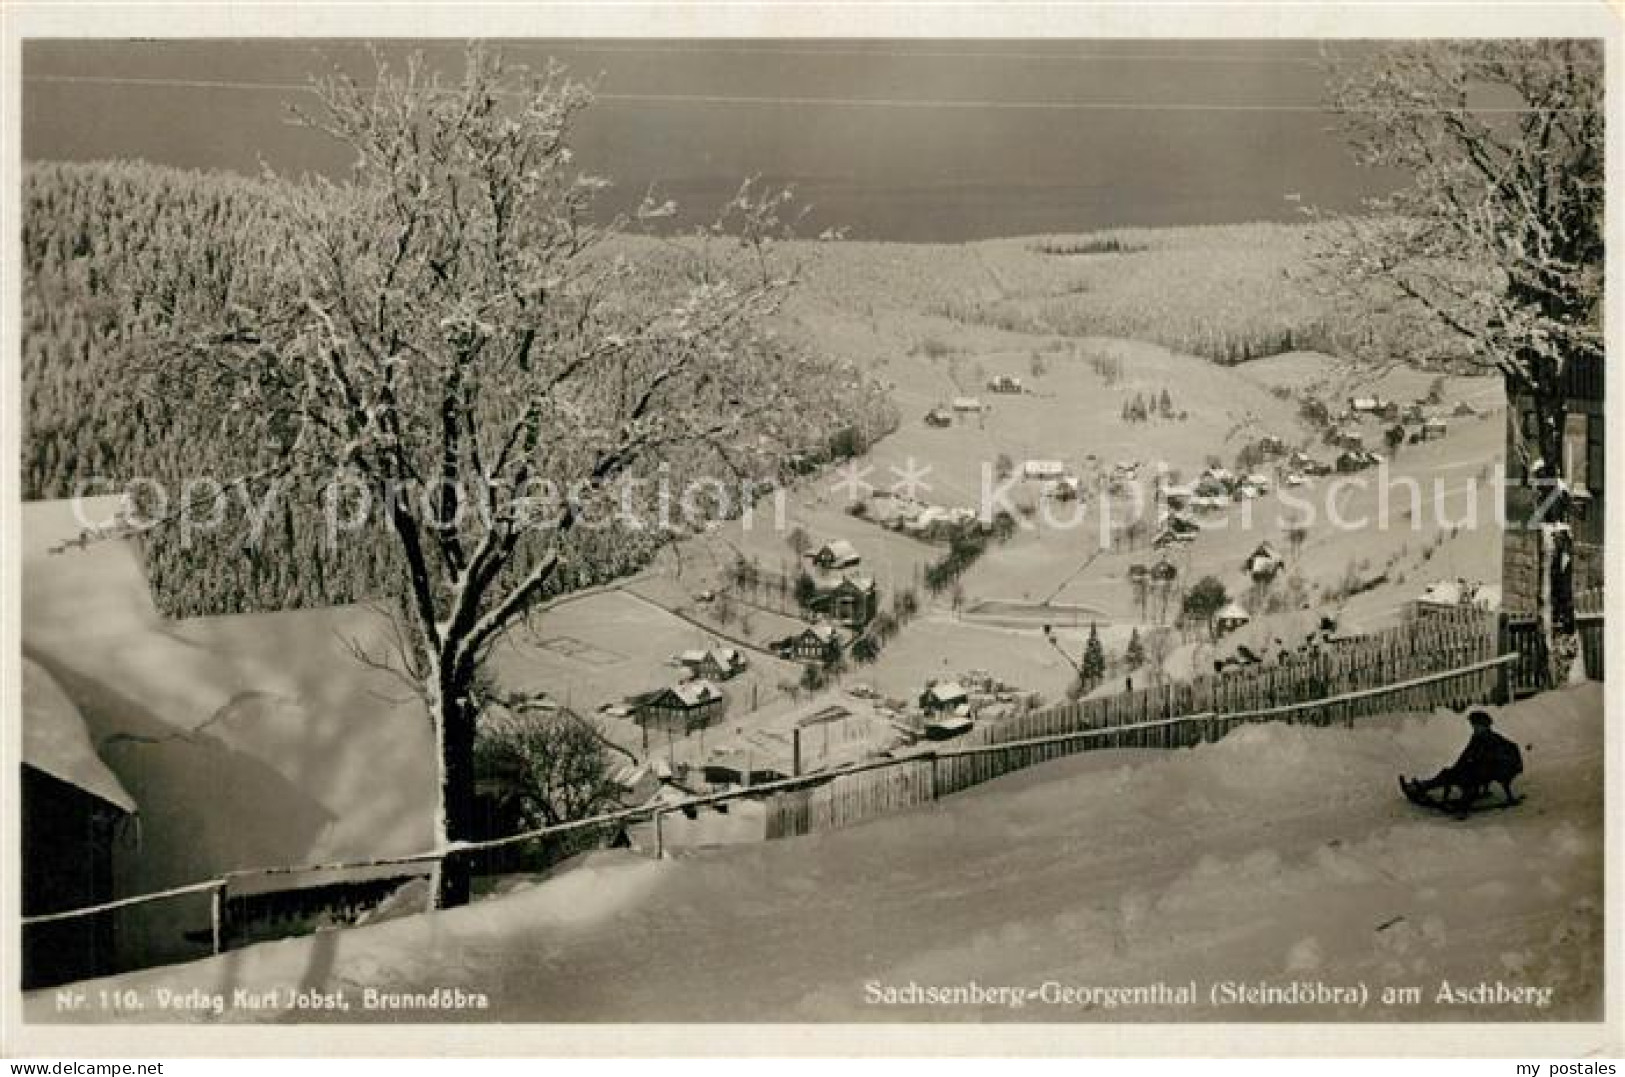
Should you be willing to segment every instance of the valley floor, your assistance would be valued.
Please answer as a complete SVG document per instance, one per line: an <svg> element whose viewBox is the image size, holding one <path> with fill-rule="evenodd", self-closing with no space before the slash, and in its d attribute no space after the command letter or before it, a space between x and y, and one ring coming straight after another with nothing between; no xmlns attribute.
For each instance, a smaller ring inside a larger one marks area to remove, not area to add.
<svg viewBox="0 0 1625 1077"><path fill-rule="evenodd" d="M1596 1021L1602 1008L1603 694L1589 683L1497 710L1497 727L1526 747L1525 803L1458 821L1409 806L1396 789L1397 773L1428 773L1452 759L1466 739L1466 722L1446 712L1363 721L1358 729L1247 726L1218 743L1170 754L1103 752L1045 764L924 808L844 831L653 861L622 853L597 854L552 879L464 909L248 948L215 958L80 986L133 988L147 1008L109 1020L674 1021ZM911 987L970 988L1194 986L1196 1000L1124 1005L996 1001L939 1005L877 1004ZM426 993L442 987L485 995L489 1009L365 1009L365 991ZM232 1009L237 989L343 994L347 1012ZM1308 1001L1214 1005L1215 984L1296 989ZM164 990L172 1001L220 994L224 1012L161 1008ZM29 1020L63 1020L52 991L27 999ZM1366 1005L1317 1000L1316 986L1366 989ZM1412 1001L1384 1000L1384 989L1419 988Z"/></svg>

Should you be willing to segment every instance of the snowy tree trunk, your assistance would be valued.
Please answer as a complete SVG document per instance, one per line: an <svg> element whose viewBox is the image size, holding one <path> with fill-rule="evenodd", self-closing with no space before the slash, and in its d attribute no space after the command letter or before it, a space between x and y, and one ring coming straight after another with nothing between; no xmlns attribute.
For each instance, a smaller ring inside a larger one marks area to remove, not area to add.
<svg viewBox="0 0 1625 1077"><path fill-rule="evenodd" d="M1536 490L1537 518L1528 524L1538 525L1541 533L1539 565L1538 614L1547 659L1547 682L1551 687L1567 683L1570 669L1580 650L1574 617L1573 546L1569 523L1570 500L1566 486L1564 437L1567 409L1561 380L1555 371L1542 371L1548 375L1537 382L1540 391L1533 396L1540 455Z"/></svg>
<svg viewBox="0 0 1625 1077"><path fill-rule="evenodd" d="M439 748L437 763L438 791L436 815L437 837L442 848L453 848L459 843L473 840L475 710L469 698L470 683L459 683L457 676L442 677L436 696L436 725ZM468 854L450 854L442 858L436 880L435 904L439 908L452 908L467 904L471 894L471 862Z"/></svg>

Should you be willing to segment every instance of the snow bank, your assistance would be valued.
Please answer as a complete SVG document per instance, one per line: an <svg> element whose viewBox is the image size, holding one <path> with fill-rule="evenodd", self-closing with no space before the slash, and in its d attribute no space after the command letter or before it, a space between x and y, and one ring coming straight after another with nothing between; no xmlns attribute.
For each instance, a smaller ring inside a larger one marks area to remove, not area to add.
<svg viewBox="0 0 1625 1077"><path fill-rule="evenodd" d="M1469 732L1460 715L1393 716L1346 729L1251 726L1218 743L1161 756L1100 753L1054 762L938 804L848 830L651 862L627 854L592 857L582 868L466 909L246 949L216 959L119 978L135 989L318 986L360 1000L366 988L415 992L440 986L484 993L491 1008L472 1013L352 1011L341 1019L581 1021L783 1020L1596 1020L1601 1007L1602 689L1590 684L1497 710L1497 726L1526 746L1525 804L1459 821L1415 808L1398 795L1395 774L1430 770L1453 759ZM875 986L965 986L1199 985L1197 1000L1048 1004L1035 997L932 1006L875 1004ZM1365 984L1367 1006L1337 1000L1211 1005L1211 984ZM30 998L29 1019L50 1020L49 998ZM226 1010L222 1020L272 1019L283 1014ZM1417 1000L1382 999L1384 988L1420 988ZM1470 989L1494 984L1519 1002Z"/></svg>

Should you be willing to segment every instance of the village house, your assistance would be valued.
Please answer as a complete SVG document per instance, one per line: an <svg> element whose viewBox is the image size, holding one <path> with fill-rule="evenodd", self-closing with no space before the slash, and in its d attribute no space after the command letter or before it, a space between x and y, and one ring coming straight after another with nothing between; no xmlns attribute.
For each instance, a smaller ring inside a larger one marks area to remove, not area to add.
<svg viewBox="0 0 1625 1077"><path fill-rule="evenodd" d="M777 641L774 648L784 657L801 661L827 663L839 656L842 646L842 640L836 628L830 625L812 625L796 634Z"/></svg>
<svg viewBox="0 0 1625 1077"><path fill-rule="evenodd" d="M1077 500L1081 494L1081 483L1077 477L1069 475L1064 475L1058 479L1046 481L1041 490L1042 495L1061 502Z"/></svg>
<svg viewBox="0 0 1625 1077"><path fill-rule="evenodd" d="M967 414L984 412L985 406L977 397L962 396L952 399L952 409L957 413Z"/></svg>
<svg viewBox="0 0 1625 1077"><path fill-rule="evenodd" d="M1438 580L1428 585L1416 599L1412 600L1407 610L1408 615L1414 619L1434 614L1468 608L1492 612L1499 611L1501 603L1501 590L1499 586L1481 584L1458 578L1454 580Z"/></svg>
<svg viewBox="0 0 1625 1077"><path fill-rule="evenodd" d="M114 897L113 844L128 822L137 818L137 804L97 753L81 712L57 681L41 666L25 657L22 661L21 872L21 913L28 917L104 903ZM34 926L23 933L22 986L29 990L115 972L115 919L106 916Z"/></svg>
<svg viewBox="0 0 1625 1077"><path fill-rule="evenodd" d="M1259 451L1266 456L1276 456L1284 454L1286 450L1285 443L1280 437L1273 435L1264 435L1257 443Z"/></svg>
<svg viewBox="0 0 1625 1077"><path fill-rule="evenodd" d="M1022 379L1006 375L998 375L988 380L987 387L989 391L997 393L1021 393L1023 389Z"/></svg>
<svg viewBox="0 0 1625 1077"><path fill-rule="evenodd" d="M727 699L717 686L706 680L694 680L655 690L633 698L634 720L642 729L643 749L648 751L650 731L663 732L670 738L685 736L714 724L724 716Z"/></svg>
<svg viewBox="0 0 1625 1077"><path fill-rule="evenodd" d="M1505 529L1502 546L1502 604L1520 639L1535 638L1534 625L1550 592L1547 545L1554 537L1539 527L1526 526L1549 495L1534 467L1540 459L1538 419L1532 398L1509 387L1505 450L1507 474L1504 495ZM1564 367L1563 478L1570 498L1569 537L1572 542L1572 586L1575 592L1602 584L1605 505L1605 445L1604 364L1603 359L1574 357Z"/></svg>
<svg viewBox="0 0 1625 1077"><path fill-rule="evenodd" d="M1028 460L1023 463L1022 472L1024 478L1030 480L1057 480L1065 476L1067 472L1064 463L1058 460Z"/></svg>
<svg viewBox="0 0 1625 1077"><path fill-rule="evenodd" d="M1245 626L1250 622L1251 617L1245 609L1237 603L1232 602L1221 608L1213 617L1213 628L1216 635L1222 636Z"/></svg>
<svg viewBox="0 0 1625 1077"><path fill-rule="evenodd" d="M723 681L731 679L744 671L748 663L742 652L733 647L716 647L708 649L687 650L678 656L678 661L696 678L715 681Z"/></svg>
<svg viewBox="0 0 1625 1077"><path fill-rule="evenodd" d="M927 426L941 428L950 427L953 422L953 415L944 408L936 407L928 411L924 417L924 421Z"/></svg>
<svg viewBox="0 0 1625 1077"><path fill-rule="evenodd" d="M1244 571L1255 580L1268 580L1273 578L1285 562L1267 541L1260 544L1246 559L1243 566Z"/></svg>
<svg viewBox="0 0 1625 1077"><path fill-rule="evenodd" d="M874 580L870 577L859 575L844 575L829 583L820 582L810 604L812 609L838 624L856 630L868 624L877 615L879 604L878 589Z"/></svg>
<svg viewBox="0 0 1625 1077"><path fill-rule="evenodd" d="M901 518L900 525L903 530L919 538L928 538L935 532L948 530L966 520L973 519L975 514L971 510L959 508L949 508L938 505L924 505Z"/></svg>
<svg viewBox="0 0 1625 1077"><path fill-rule="evenodd" d="M1420 431L1422 441L1442 439L1447 435L1448 428L1445 420L1437 417L1432 417L1425 420Z"/></svg>
<svg viewBox="0 0 1625 1077"><path fill-rule="evenodd" d="M1160 559L1151 569L1151 577L1153 581L1161 583L1170 583L1178 577L1178 568L1166 559Z"/></svg>
<svg viewBox="0 0 1625 1077"><path fill-rule="evenodd" d="M1189 486L1173 485L1162 488L1161 492L1162 498L1169 507L1176 510L1185 508L1194 496L1194 492Z"/></svg>
<svg viewBox="0 0 1625 1077"><path fill-rule="evenodd" d="M1364 451L1351 449L1340 453L1335 464L1336 470L1340 473L1351 473L1366 469L1375 465L1379 461L1374 454Z"/></svg>
<svg viewBox="0 0 1625 1077"><path fill-rule="evenodd" d="M859 564L862 558L852 543L845 539L836 539L825 543L811 553L810 558L821 569L830 570L846 568Z"/></svg>
<svg viewBox="0 0 1625 1077"><path fill-rule="evenodd" d="M919 697L919 708L928 715L955 711L962 707L968 707L969 695L965 688L956 681L942 681L929 684Z"/></svg>
<svg viewBox="0 0 1625 1077"><path fill-rule="evenodd" d="M704 761L702 771L705 782L713 788L747 787L784 779L793 775L785 773L781 765L765 753L753 751L744 746L728 746L714 753Z"/></svg>

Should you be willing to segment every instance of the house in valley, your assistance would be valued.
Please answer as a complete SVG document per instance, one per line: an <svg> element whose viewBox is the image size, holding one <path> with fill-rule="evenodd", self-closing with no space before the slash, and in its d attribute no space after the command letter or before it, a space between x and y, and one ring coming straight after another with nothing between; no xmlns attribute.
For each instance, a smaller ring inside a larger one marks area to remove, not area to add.
<svg viewBox="0 0 1625 1077"><path fill-rule="evenodd" d="M681 737L714 724L723 718L726 708L726 697L716 685L706 680L693 680L643 693L633 700L634 720L643 730L643 747L647 751L651 729L669 738Z"/></svg>
<svg viewBox="0 0 1625 1077"><path fill-rule="evenodd" d="M1231 602L1222 608L1213 617L1213 628L1216 635L1222 636L1250 624L1251 616L1239 603Z"/></svg>
<svg viewBox="0 0 1625 1077"><path fill-rule="evenodd" d="M965 688L956 681L941 681L929 684L919 697L919 708L927 715L956 712L963 707L968 707L969 695Z"/></svg>
<svg viewBox="0 0 1625 1077"><path fill-rule="evenodd" d="M1058 480L1067 474L1066 466L1062 461L1035 459L1023 462L1022 474L1025 479L1032 480Z"/></svg>
<svg viewBox="0 0 1625 1077"><path fill-rule="evenodd" d="M1261 543L1244 561L1243 570L1255 580L1268 580L1273 578L1285 562L1268 541Z"/></svg>
<svg viewBox="0 0 1625 1077"><path fill-rule="evenodd" d="M747 668L747 659L741 651L733 647L714 647L707 649L697 649L686 651L678 656L678 660L695 678L714 681L725 681L737 676Z"/></svg>
<svg viewBox="0 0 1625 1077"><path fill-rule="evenodd" d="M793 635L777 641L774 647L781 656L797 661L827 663L839 656L842 648L842 639L836 628L830 625L812 625Z"/></svg>
<svg viewBox="0 0 1625 1077"><path fill-rule="evenodd" d="M860 629L875 617L879 609L878 587L872 577L854 574L844 574L831 581L818 583L810 605L813 610L835 623L854 630Z"/></svg>
<svg viewBox="0 0 1625 1077"><path fill-rule="evenodd" d="M825 543L811 553L810 558L817 567L827 570L847 568L859 564L862 558L851 542L845 539L835 539Z"/></svg>

